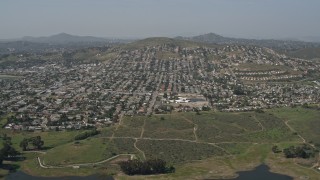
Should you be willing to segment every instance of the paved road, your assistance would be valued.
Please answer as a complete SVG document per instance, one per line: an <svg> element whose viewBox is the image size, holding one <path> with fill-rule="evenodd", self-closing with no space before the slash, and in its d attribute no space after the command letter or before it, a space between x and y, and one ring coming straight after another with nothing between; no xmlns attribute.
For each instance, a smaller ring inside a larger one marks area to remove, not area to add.
<svg viewBox="0 0 320 180"><path fill-rule="evenodd" d="M159 79L159 82L156 88L156 91L153 92L149 105L148 109L147 110L147 114L146 114L147 116L152 114L154 105L155 105L156 99L159 93L158 91L160 87L162 82L163 75L162 73Z"/></svg>

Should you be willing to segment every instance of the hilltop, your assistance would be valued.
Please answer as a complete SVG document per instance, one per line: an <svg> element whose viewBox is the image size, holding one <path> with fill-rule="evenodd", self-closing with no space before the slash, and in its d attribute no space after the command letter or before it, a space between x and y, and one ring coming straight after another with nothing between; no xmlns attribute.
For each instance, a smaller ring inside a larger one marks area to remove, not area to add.
<svg viewBox="0 0 320 180"><path fill-rule="evenodd" d="M139 49L144 47L148 47L162 45L176 46L185 47L195 47L210 46L214 46L211 44L206 43L202 42L199 42L188 40L172 38L162 37L150 37L152 38L148 38L132 42L121 46L122 48L127 49Z"/></svg>

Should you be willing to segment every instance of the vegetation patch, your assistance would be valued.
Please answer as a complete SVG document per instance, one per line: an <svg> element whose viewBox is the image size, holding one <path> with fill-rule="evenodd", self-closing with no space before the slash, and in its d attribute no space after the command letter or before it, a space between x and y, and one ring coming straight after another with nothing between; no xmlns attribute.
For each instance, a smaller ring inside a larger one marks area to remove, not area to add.
<svg viewBox="0 0 320 180"><path fill-rule="evenodd" d="M164 160L158 159L152 159L144 161L142 161L135 159L136 160L131 160L120 162L120 166L122 171L128 175L141 175L160 174L171 173L175 171L175 169L173 166L167 167L166 163Z"/></svg>
<svg viewBox="0 0 320 180"><path fill-rule="evenodd" d="M218 144L221 148L225 149L228 153L235 155L241 154L246 152L247 149L252 146L252 143L221 143L223 144Z"/></svg>
<svg viewBox="0 0 320 180"><path fill-rule="evenodd" d="M30 149L35 150L33 149L40 150L43 148L44 143L45 142L41 140L41 136L35 136L37 137L25 138L20 142L20 146L23 150L24 151L25 151ZM32 147L31 149L30 147L30 143Z"/></svg>
<svg viewBox="0 0 320 180"><path fill-rule="evenodd" d="M113 142L116 148L118 153L121 154L133 154L137 153L135 147L134 149L134 144L135 140L133 139L118 139L116 138L112 140L112 144Z"/></svg>
<svg viewBox="0 0 320 180"><path fill-rule="evenodd" d="M76 135L74 139L77 140L82 140L92 136L98 135L100 132L95 129L92 130L86 131L85 131L77 135Z"/></svg>
<svg viewBox="0 0 320 180"><path fill-rule="evenodd" d="M141 132L141 128L135 128L124 126L119 126L119 128L115 132L114 136L117 137L140 137Z"/></svg>
<svg viewBox="0 0 320 180"><path fill-rule="evenodd" d="M136 116L134 117L124 117L120 126L116 130L114 135L117 137L140 137L141 131L141 129L144 123L144 118L146 117Z"/></svg>
<svg viewBox="0 0 320 180"><path fill-rule="evenodd" d="M187 121L176 114L172 115L168 115L154 116L147 120L146 119L146 124L144 128L145 129L143 137L154 138L166 138L185 139L194 140L194 136L193 131L194 125L190 122Z"/></svg>
<svg viewBox="0 0 320 180"><path fill-rule="evenodd" d="M58 131L40 132L42 131L28 132L25 131L21 132L17 132L9 130L2 130L2 132L7 134L8 136L12 137L12 144L16 149L20 149L20 142L25 138L29 138L37 136L41 136L41 138L44 142L44 148L48 149L51 148L62 145L74 141L74 137L79 134L83 132L82 130L76 131Z"/></svg>
<svg viewBox="0 0 320 180"><path fill-rule="evenodd" d="M309 109L298 107L296 108L282 108L274 109L270 110L275 116L280 118L287 122L293 129L303 137L305 138L307 142L311 142L320 148L320 132L318 127L320 127L320 112L317 110L313 109Z"/></svg>
<svg viewBox="0 0 320 180"><path fill-rule="evenodd" d="M287 148L283 149L283 153L285 154L286 158L295 158L297 157L306 159L307 158L314 157L316 152L313 148L305 144L301 146L291 146Z"/></svg>
<svg viewBox="0 0 320 180"><path fill-rule="evenodd" d="M164 160L170 163L180 163L188 161L205 159L211 156L219 156L227 154L222 150L212 145L200 143L196 143L179 141L162 141L146 140L142 140L138 141L137 145L145 154L148 159L152 159L159 158Z"/></svg>
<svg viewBox="0 0 320 180"><path fill-rule="evenodd" d="M148 117L141 116L137 116L131 117L125 116L127 117L123 118L122 122L122 126L130 127L135 128L141 128L143 126L144 122L144 120Z"/></svg>
<svg viewBox="0 0 320 180"><path fill-rule="evenodd" d="M277 142L295 140L296 138L289 130L278 128L272 128L274 129L266 130L262 131L248 134L247 137L250 142L259 142L263 141L264 142L268 142L272 143L273 142Z"/></svg>

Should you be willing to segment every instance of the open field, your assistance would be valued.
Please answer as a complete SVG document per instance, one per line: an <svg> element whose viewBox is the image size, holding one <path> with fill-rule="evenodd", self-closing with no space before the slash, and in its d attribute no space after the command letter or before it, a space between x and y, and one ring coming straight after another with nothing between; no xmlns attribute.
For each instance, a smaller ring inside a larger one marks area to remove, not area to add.
<svg viewBox="0 0 320 180"><path fill-rule="evenodd" d="M149 118L148 119L144 127L144 132L143 137L154 138L172 138L194 140L194 136L193 131L194 126L192 122L189 122L182 118L181 118L180 114L174 114L170 115L156 115Z"/></svg>
<svg viewBox="0 0 320 180"><path fill-rule="evenodd" d="M265 142L278 142L282 140L293 141L297 140L290 130L281 119L273 115L274 114L249 112L243 113L227 113L213 112L203 112L199 115L197 115L193 112L185 113L176 113L159 115L155 115L151 117L142 117L138 116L132 117L126 117L114 135L117 137L129 137L138 138L142 134L142 138L174 139L195 140L202 142L216 143L225 142L260 142L261 140ZM145 124L143 124L144 118L146 119ZM132 122L137 122L134 126Z"/></svg>
<svg viewBox="0 0 320 180"><path fill-rule="evenodd" d="M200 140L210 142L216 143L223 142L276 142L280 141L284 139L289 141L298 139L291 133L289 128L287 128L282 120L269 114L265 113L252 113L254 112L238 113L202 112L201 115L187 114L185 116L192 119L193 122L198 125L197 133Z"/></svg>
<svg viewBox="0 0 320 180"><path fill-rule="evenodd" d="M101 129L101 134L75 143L74 136L82 132L80 131L50 132L16 132L1 130L12 137L13 146L19 150L19 142L25 137L40 135L45 142L45 147L50 147L45 154L25 153L27 159L17 163L23 171L34 175L51 176L56 174L67 175L88 175L93 173L114 175L120 179L145 179L147 176L137 176L129 177L119 173L119 167L111 162L107 162L96 166L82 167L78 169L66 168L62 169L41 169L35 160L39 156L48 165L64 165L96 162L110 158L118 154L135 154L136 158L146 159L155 158L162 158L176 167L176 172L172 174L153 176L147 178L162 179L175 179L228 178L236 176L235 172L254 168L261 163L265 163L270 166L271 171L289 175L294 177L307 176L314 179L319 174L309 166L298 164L291 159L285 159L282 153L275 154L270 150L274 144L282 149L294 145L300 145L304 142L298 135L313 143L317 143L320 135L316 128L319 122L320 112L316 110L299 108L278 108L267 110L263 113L250 112L234 113L226 113L210 111L202 112L198 115L194 112L178 113L155 115L150 117L142 116L124 117L119 126L113 126Z"/></svg>
<svg viewBox="0 0 320 180"><path fill-rule="evenodd" d="M37 136L41 136L41 138L44 142L44 147L48 149L62 145L73 141L75 136L78 134L79 134L83 131L61 131L55 132L57 131L45 132L16 132L8 131L6 132L8 136L12 137L12 141L13 145L16 149L21 150L20 146L19 148L19 144L23 139L24 138L34 137Z"/></svg>
<svg viewBox="0 0 320 180"><path fill-rule="evenodd" d="M119 154L136 154L138 153L134 147L134 140L130 139L113 139L113 140L102 138L92 138L84 140L73 142L48 150L46 154L41 155L43 161L47 165L54 166L75 164L88 163L92 163L101 161L110 158Z"/></svg>
<svg viewBox="0 0 320 180"><path fill-rule="evenodd" d="M55 165L74 164L79 163L94 162L105 159L112 156L112 153L114 153L114 147L111 145L103 143L103 139L99 139L91 138L92 139L88 139L81 141L77 144L73 142L48 150L46 154L42 155L43 162L45 162L45 164L51 165Z"/></svg>
<svg viewBox="0 0 320 180"><path fill-rule="evenodd" d="M320 125L320 111L315 110L311 109L301 108L282 108L278 109L274 109L270 110L271 113L287 122L291 127L303 137L305 138L307 142L311 142L320 146L320 133L319 129Z"/></svg>

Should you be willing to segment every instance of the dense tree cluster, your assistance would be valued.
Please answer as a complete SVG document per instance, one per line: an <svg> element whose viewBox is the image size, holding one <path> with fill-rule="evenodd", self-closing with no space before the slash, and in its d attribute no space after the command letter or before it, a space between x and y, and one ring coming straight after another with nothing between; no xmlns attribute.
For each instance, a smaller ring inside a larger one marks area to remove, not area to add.
<svg viewBox="0 0 320 180"><path fill-rule="evenodd" d="M202 106L202 111L210 111L212 109L208 106Z"/></svg>
<svg viewBox="0 0 320 180"><path fill-rule="evenodd" d="M315 154L315 150L311 147L305 144L302 146L296 146L298 147L290 146L289 148L285 148L283 151L284 155L285 153L286 158L297 158L295 157L304 158L309 158L314 156Z"/></svg>
<svg viewBox="0 0 320 180"><path fill-rule="evenodd" d="M0 150L0 165L2 164L3 160L11 157L14 157L20 154L19 152L14 149L11 145L12 145L11 140L10 136L9 138L5 133L2 138L3 142L3 146Z"/></svg>
<svg viewBox="0 0 320 180"><path fill-rule="evenodd" d="M20 118L18 118L15 116L9 116L7 119L7 124L12 123L19 124L17 123L24 122L25 125L30 125L33 119L29 117L29 116L25 114L21 114Z"/></svg>
<svg viewBox="0 0 320 180"><path fill-rule="evenodd" d="M163 113L161 114L169 112L171 113L173 110L174 109L173 106L169 105L163 105L159 106L159 107L155 109L155 113L158 114Z"/></svg>
<svg viewBox="0 0 320 180"><path fill-rule="evenodd" d="M236 95L245 95L245 91L244 91L243 87L239 86L235 86L233 94L234 93Z"/></svg>
<svg viewBox="0 0 320 180"><path fill-rule="evenodd" d="M154 159L143 161L142 161L135 159L136 160L131 160L120 162L120 165L121 169L125 174L130 175L145 175L156 174L171 173L175 171L175 169L173 166L167 167L165 161L160 159Z"/></svg>
<svg viewBox="0 0 320 180"><path fill-rule="evenodd" d="M20 142L20 146L23 150L24 151L29 150L30 148L30 144L34 147L31 149L34 149L41 150L44 144L44 141L41 140L41 136L35 136L37 137L25 138Z"/></svg>
<svg viewBox="0 0 320 180"><path fill-rule="evenodd" d="M100 133L100 132L95 129L88 131L86 131L75 136L75 140L82 140L92 136L94 136Z"/></svg>

